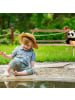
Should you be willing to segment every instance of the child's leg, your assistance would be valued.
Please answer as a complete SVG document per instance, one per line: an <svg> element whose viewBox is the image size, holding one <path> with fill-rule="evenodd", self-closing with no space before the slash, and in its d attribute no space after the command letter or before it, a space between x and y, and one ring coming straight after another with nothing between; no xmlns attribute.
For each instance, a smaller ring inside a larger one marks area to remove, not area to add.
<svg viewBox="0 0 75 100"><path fill-rule="evenodd" d="M17 59L13 59L9 64L9 66L7 70L7 76L10 76L9 73L11 70L15 70L16 66L18 71L20 65L20 61Z"/></svg>
<svg viewBox="0 0 75 100"><path fill-rule="evenodd" d="M12 67L8 67L7 71L10 72L11 69L12 71Z"/></svg>
<svg viewBox="0 0 75 100"><path fill-rule="evenodd" d="M12 67L8 67L6 72L5 73L5 74L8 78L10 75L9 73L12 69Z"/></svg>
<svg viewBox="0 0 75 100"><path fill-rule="evenodd" d="M30 75L36 73L34 74L38 74L37 70L33 69L34 68L29 68L29 69L19 72L15 71L14 73L13 71L13 74L19 76L19 75L22 76Z"/></svg>
<svg viewBox="0 0 75 100"><path fill-rule="evenodd" d="M20 76L24 76L28 75L27 71L25 69L24 71L18 72L16 71L12 73L15 75Z"/></svg>

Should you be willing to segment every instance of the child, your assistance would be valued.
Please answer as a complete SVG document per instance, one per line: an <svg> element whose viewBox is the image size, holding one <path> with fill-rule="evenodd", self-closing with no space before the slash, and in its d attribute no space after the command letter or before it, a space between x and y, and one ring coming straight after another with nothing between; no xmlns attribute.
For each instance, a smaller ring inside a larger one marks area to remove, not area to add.
<svg viewBox="0 0 75 100"><path fill-rule="evenodd" d="M20 76L25 75L29 75L34 73L38 73L37 72L34 68L34 61L36 60L35 53L33 49L34 48L38 49L38 45L36 44L36 40L34 36L32 34L26 33L23 32L23 33L18 36L19 40L20 40L21 46L16 47L15 50L10 54L12 55L7 55L3 52L1 52L1 55L4 57L11 59L14 59L10 61L12 62L9 63L9 67L7 69L7 75L5 75L9 77L10 76L9 72L13 69L14 70L13 74L16 75L22 75ZM16 68L16 72L15 70Z"/></svg>

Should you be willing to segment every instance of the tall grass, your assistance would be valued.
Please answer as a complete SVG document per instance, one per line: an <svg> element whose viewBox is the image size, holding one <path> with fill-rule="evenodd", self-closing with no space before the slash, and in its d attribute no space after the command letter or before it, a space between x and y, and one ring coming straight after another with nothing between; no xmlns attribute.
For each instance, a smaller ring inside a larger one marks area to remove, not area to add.
<svg viewBox="0 0 75 100"><path fill-rule="evenodd" d="M75 61L75 56L73 56L73 48L71 47L70 49L67 45L67 47L63 46L39 46L39 49L35 50L37 49L34 49L36 54L36 61L39 62L39 61L42 62L47 61L45 62L49 61L48 62L50 61L52 62L63 61ZM6 52L7 55L11 54L11 53L15 48L15 47L19 45L1 45L0 48L0 53L2 51ZM10 60L6 58L5 58L0 55L0 64L6 64L10 62Z"/></svg>

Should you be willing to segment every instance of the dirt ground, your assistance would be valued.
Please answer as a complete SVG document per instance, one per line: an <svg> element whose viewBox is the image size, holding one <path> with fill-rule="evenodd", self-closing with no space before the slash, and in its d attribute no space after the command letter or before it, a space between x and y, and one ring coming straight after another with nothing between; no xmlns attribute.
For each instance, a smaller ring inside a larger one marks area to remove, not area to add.
<svg viewBox="0 0 75 100"><path fill-rule="evenodd" d="M50 81L71 81L75 82L75 62L36 62L35 65L36 70L37 68L38 74L39 75L34 75L24 76L20 76L12 77L12 76L8 78L7 79L4 75L3 77L3 74L8 66L9 65L0 65L0 80L32 80L36 81L34 80L39 81L47 81L45 80Z"/></svg>

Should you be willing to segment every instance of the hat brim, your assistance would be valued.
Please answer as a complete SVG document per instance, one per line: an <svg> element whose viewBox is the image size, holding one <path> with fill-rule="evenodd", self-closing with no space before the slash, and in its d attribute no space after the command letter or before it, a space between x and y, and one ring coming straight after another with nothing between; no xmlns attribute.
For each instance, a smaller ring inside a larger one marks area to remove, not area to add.
<svg viewBox="0 0 75 100"><path fill-rule="evenodd" d="M38 49L38 45L36 44L36 40L34 36L32 34L26 33L23 32L23 33L18 36L19 40L22 41L23 37L27 37L31 39L33 42L33 48Z"/></svg>

